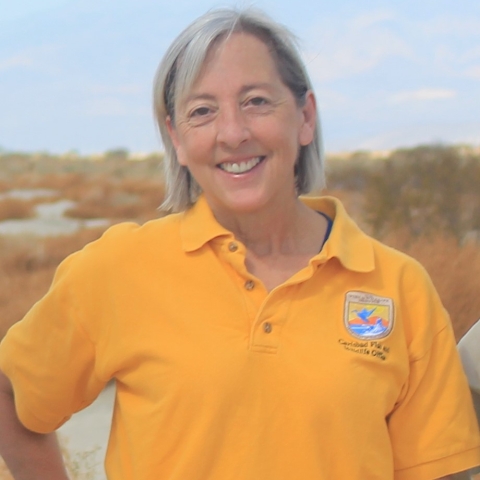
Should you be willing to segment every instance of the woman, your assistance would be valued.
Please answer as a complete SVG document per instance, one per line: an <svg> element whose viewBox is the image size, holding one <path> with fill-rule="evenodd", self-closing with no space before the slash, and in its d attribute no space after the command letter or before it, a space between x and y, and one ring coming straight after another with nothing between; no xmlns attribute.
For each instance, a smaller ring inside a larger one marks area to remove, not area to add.
<svg viewBox="0 0 480 480"><path fill-rule="evenodd" d="M0 350L4 397L11 398L12 383L19 418L28 429L45 434L92 401L112 378L118 387L106 465L108 479L156 480L379 479L435 479L479 464L479 443L470 398L447 317L427 276L417 263L362 234L336 199L300 199L298 195L323 185L316 105L311 86L288 31L255 11L212 11L197 20L176 39L160 65L155 84L155 110L166 149L167 207L177 213L140 227L132 224L115 225L99 240L62 262L50 291L8 335ZM25 451L51 462L46 478L64 478L52 436L30 434L18 425L8 426L17 419L10 412L2 429L19 440L4 442L4 456L20 478L28 478ZM38 454L40 441L52 442Z"/></svg>

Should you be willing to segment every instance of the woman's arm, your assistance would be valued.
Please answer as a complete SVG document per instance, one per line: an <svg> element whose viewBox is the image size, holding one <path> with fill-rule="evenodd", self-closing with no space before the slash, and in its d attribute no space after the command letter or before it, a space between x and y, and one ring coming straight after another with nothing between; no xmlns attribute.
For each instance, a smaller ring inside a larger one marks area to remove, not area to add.
<svg viewBox="0 0 480 480"><path fill-rule="evenodd" d="M69 480L63 461L55 433L49 434L39 434L26 429L19 421L15 410L13 389L8 378L0 370L0 454L10 470L15 480Z"/></svg>

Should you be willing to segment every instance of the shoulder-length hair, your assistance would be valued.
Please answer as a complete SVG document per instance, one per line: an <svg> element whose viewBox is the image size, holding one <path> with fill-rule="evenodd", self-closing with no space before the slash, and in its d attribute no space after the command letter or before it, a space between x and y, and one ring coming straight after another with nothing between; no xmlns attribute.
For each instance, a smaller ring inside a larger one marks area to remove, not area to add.
<svg viewBox="0 0 480 480"><path fill-rule="evenodd" d="M162 59L156 74L154 84L154 113L165 149L164 168L166 191L162 209L174 212L184 211L194 204L201 193L201 189L186 167L180 165L166 126L167 116L175 126L175 113L179 103L185 98L200 75L207 55L212 47L222 39L226 38L233 33L242 32L255 36L267 45L283 82L292 92L299 107L304 106L306 92L312 89L312 85L298 51L296 37L285 27L277 23L260 11L251 8L243 10L231 8L223 8L210 11L197 19L184 30L173 42ZM323 153L320 123L318 117L313 141L309 145L301 147L295 170L297 194L303 194L324 188L324 176Z"/></svg>

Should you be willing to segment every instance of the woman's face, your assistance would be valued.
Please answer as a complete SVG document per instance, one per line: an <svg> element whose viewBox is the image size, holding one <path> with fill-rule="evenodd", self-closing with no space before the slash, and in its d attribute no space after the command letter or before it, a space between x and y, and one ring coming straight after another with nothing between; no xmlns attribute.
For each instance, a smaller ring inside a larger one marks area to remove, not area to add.
<svg viewBox="0 0 480 480"><path fill-rule="evenodd" d="M312 92L307 92L305 107L298 107L291 91L282 82L273 59L264 43L251 34L235 33L227 40L214 47L207 57L204 70L188 95L177 109L175 126L167 118L167 123L180 165L187 167L202 189L212 210L225 213L252 213L269 207L282 208L285 202L296 199L294 169L300 147L309 144L313 139L316 116L315 101Z"/></svg>

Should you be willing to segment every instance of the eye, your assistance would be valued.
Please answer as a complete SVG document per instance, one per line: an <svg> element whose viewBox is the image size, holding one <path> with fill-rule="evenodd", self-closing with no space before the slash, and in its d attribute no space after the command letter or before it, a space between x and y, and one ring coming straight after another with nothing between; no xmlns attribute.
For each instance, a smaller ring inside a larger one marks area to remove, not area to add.
<svg viewBox="0 0 480 480"><path fill-rule="evenodd" d="M260 106L267 105L269 102L265 98L258 96L256 97L251 98L245 103L255 106Z"/></svg>
<svg viewBox="0 0 480 480"><path fill-rule="evenodd" d="M201 106L201 107L196 108L190 112L190 117L203 117L211 113L211 109L205 106Z"/></svg>

